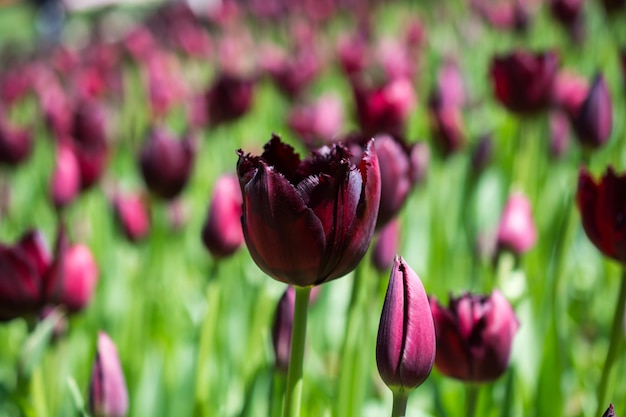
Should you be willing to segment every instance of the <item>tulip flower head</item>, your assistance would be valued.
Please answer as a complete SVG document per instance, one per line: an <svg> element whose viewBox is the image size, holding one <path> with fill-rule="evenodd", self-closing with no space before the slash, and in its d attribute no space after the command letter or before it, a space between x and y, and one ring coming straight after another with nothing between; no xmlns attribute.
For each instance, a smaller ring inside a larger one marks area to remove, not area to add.
<svg viewBox="0 0 626 417"><path fill-rule="evenodd" d="M616 260L626 266L626 235L624 227L626 216L626 173L616 174L613 168L609 167L598 183L585 168L580 169L577 193L577 203L581 216L583 228L591 241L604 255Z"/></svg>
<svg viewBox="0 0 626 417"><path fill-rule="evenodd" d="M145 200L141 194L122 194L118 193L113 197L112 204L115 217L116 220L127 239L132 242L138 241L146 237L150 231L150 214Z"/></svg>
<svg viewBox="0 0 626 417"><path fill-rule="evenodd" d="M33 147L32 142L33 142L31 132L26 129L18 128L11 126L8 122L3 119L0 119L0 165L16 166L25 161L30 156Z"/></svg>
<svg viewBox="0 0 626 417"><path fill-rule="evenodd" d="M240 150L237 171L243 198L242 228L247 246L254 261L265 273L282 282L301 287L321 284L340 277L352 271L360 261L369 247L377 217L381 191L378 159L373 149L373 141L368 145L359 164L350 163L350 153L342 144L322 148L302 161L293 148L283 143L277 135L266 144L262 156L253 156Z"/></svg>
<svg viewBox="0 0 626 417"><path fill-rule="evenodd" d="M616 417L614 410L614 408L613 404L610 404L608 408L605 412L602 417Z"/></svg>
<svg viewBox="0 0 626 417"><path fill-rule="evenodd" d="M437 341L436 368L444 375L467 382L478 383L492 382L503 374L508 366L513 339L519 325L512 308L507 300L499 291L495 290L488 296L465 294L457 298L451 298L449 308L443 308L433 296L430 303L436 330Z"/></svg>
<svg viewBox="0 0 626 417"><path fill-rule="evenodd" d="M554 82L559 63L558 57L555 52L533 53L528 51L518 50L510 54L496 57L492 60L490 72L496 97L499 102L510 111L517 114L533 114L547 109L551 96L552 86Z"/></svg>
<svg viewBox="0 0 626 417"><path fill-rule="evenodd" d="M520 255L528 251L534 246L537 236L536 228L533 220L531 206L527 197L521 193L517 192L510 196L505 206L502 217L499 224L497 236L497 245L499 249L504 249L512 251L516 255Z"/></svg>
<svg viewBox="0 0 626 417"><path fill-rule="evenodd" d="M128 411L128 394L124 375L119 360L117 349L114 343L106 333L100 331L98 338L96 356L93 365L89 393L89 411L93 417L123 417L127 415Z"/></svg>
<svg viewBox="0 0 626 417"><path fill-rule="evenodd" d="M594 149L599 147L608 141L612 128L612 104L609 91L603 76L599 73L595 78L584 100L578 109L571 115L572 125L579 140L583 146Z"/></svg>
<svg viewBox="0 0 626 417"><path fill-rule="evenodd" d="M396 256L394 260L380 321L377 340L376 353L377 366L382 379L392 391L398 390L409 391L416 388L424 382L431 372L435 358L436 348L435 329L428 299L420 279L402 257Z"/></svg>
<svg viewBox="0 0 626 417"><path fill-rule="evenodd" d="M226 257L234 253L242 244L244 240L241 226L242 202L242 198L238 180L234 175L227 174L220 176L216 182L211 200L208 216L202 230L202 239L205 246L213 256L219 258Z"/></svg>

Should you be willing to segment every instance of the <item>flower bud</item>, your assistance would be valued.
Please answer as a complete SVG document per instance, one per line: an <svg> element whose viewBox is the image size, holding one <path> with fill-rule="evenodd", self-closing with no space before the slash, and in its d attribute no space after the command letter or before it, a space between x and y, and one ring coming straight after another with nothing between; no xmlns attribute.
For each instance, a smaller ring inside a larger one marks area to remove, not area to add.
<svg viewBox="0 0 626 417"><path fill-rule="evenodd" d="M89 390L89 411L93 417L123 417L127 415L128 411L128 394L124 375L120 364L116 346L106 333L100 331L98 338L96 356L93 364Z"/></svg>
<svg viewBox="0 0 626 417"><path fill-rule="evenodd" d="M13 247L0 245L0 321L11 320L21 316L35 313L41 305L41 281L36 266L26 252L17 247Z"/></svg>
<svg viewBox="0 0 626 417"><path fill-rule="evenodd" d="M194 157L194 153L190 138L179 140L165 131L156 128L149 135L140 153L140 167L145 183L152 193L163 199L170 200L178 196L187 184L190 175Z"/></svg>
<svg viewBox="0 0 626 417"><path fill-rule="evenodd" d="M234 253L242 244L244 240L241 223L242 207L242 195L237 177L229 174L221 176L216 182L211 200L209 213L202 231L202 239L205 246L213 256L217 258L226 257Z"/></svg>
<svg viewBox="0 0 626 417"><path fill-rule="evenodd" d="M537 235L536 228L533 220L531 206L529 201L526 196L521 193L517 192L510 196L505 206L502 217L499 224L497 236L497 245L500 250L504 249L512 251L514 254L519 255L530 250L535 243Z"/></svg>
<svg viewBox="0 0 626 417"><path fill-rule="evenodd" d="M75 103L70 135L73 140L72 145L79 165L81 182L81 189L85 190L95 184L103 174L108 160L108 146L106 138L106 133L105 116L103 108L93 100L82 100Z"/></svg>
<svg viewBox="0 0 626 417"><path fill-rule="evenodd" d="M396 256L391 273L381 316L378 332L376 350L376 357L378 369L382 379L391 390L411 390L422 384L430 374L435 359L436 347L435 329L428 299L423 286L418 276L400 256Z"/></svg>
<svg viewBox="0 0 626 417"><path fill-rule="evenodd" d="M80 191L81 178L78 160L70 144L64 141L60 141L57 147L56 159L54 171L52 175L49 187L49 191L52 201L57 209L67 206L75 199Z"/></svg>
<svg viewBox="0 0 626 417"><path fill-rule="evenodd" d="M605 412L602 417L616 417L613 404L611 403L608 408Z"/></svg>
<svg viewBox="0 0 626 417"><path fill-rule="evenodd" d="M430 305L435 325L437 340L437 350L435 365L439 372L449 377L472 383L482 383L491 382L500 377L508 367L513 338L519 326L513 310L504 296L495 289L492 294L488 296L465 294L458 298L451 298L448 309L441 306L433 296L430 301Z"/></svg>
<svg viewBox="0 0 626 417"><path fill-rule="evenodd" d="M113 198L113 208L116 220L127 239L132 242L138 241L146 237L150 230L150 215L143 196L138 194L129 194L123 195L118 193Z"/></svg>
<svg viewBox="0 0 626 417"><path fill-rule="evenodd" d="M572 124L578 138L582 145L593 149L597 148L606 143L610 136L612 128L612 104L609 90L602 74L597 74L589 90L587 95L579 109L572 115Z"/></svg>
<svg viewBox="0 0 626 417"><path fill-rule="evenodd" d="M28 158L32 152L32 139L31 134L28 130L15 128L11 126L5 120L0 120L0 164L12 166L17 166Z"/></svg>
<svg viewBox="0 0 626 417"><path fill-rule="evenodd" d="M215 81L205 95L205 104L209 123L213 126L233 121L238 119L247 113L251 107L254 96L254 92L255 80L229 74L221 74Z"/></svg>

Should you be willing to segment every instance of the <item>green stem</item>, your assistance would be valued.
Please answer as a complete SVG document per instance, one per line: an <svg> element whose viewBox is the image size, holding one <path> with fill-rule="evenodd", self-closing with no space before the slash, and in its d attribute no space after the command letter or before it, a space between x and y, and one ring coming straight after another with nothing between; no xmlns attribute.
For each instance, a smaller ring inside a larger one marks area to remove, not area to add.
<svg viewBox="0 0 626 417"><path fill-rule="evenodd" d="M286 380L286 376L282 371L275 370L273 377L273 382L272 386L270 390L269 417L280 417L282 414L282 406L283 394L285 391Z"/></svg>
<svg viewBox="0 0 626 417"><path fill-rule="evenodd" d="M285 400L283 412L283 417L296 417L300 416L303 380L303 359L306 334L307 316L307 312L310 292L312 287L295 287L296 295L291 346L290 359L288 371L287 386L285 394Z"/></svg>
<svg viewBox="0 0 626 417"><path fill-rule="evenodd" d="M465 417L473 417L476 415L476 411L478 402L479 392L480 386L473 384L466 384L465 388L466 396L466 410Z"/></svg>
<svg viewBox="0 0 626 417"><path fill-rule="evenodd" d="M602 373L597 395L597 410L594 416L601 416L606 406L606 394L612 368L616 358L618 355L623 338L623 318L626 305L626 268L622 273L620 288L617 304L615 309L611 331L609 348L607 354Z"/></svg>
<svg viewBox="0 0 626 417"><path fill-rule="evenodd" d="M393 391L393 405L391 417L403 417L406 415L406 411L408 398L408 392L402 390L398 391Z"/></svg>

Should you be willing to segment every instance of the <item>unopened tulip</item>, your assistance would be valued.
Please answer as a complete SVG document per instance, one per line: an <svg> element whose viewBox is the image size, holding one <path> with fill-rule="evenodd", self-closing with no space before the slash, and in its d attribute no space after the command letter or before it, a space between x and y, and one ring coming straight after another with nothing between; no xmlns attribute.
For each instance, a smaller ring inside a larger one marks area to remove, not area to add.
<svg viewBox="0 0 626 417"><path fill-rule="evenodd" d="M433 296L430 301L430 305L435 325L437 341L437 350L435 365L439 372L449 377L472 383L485 383L494 381L502 375L508 366L514 336L519 326L513 310L506 298L499 291L495 290L488 296L465 294L458 298L451 298L448 309L441 306Z"/></svg>
<svg viewBox="0 0 626 417"><path fill-rule="evenodd" d="M551 0L549 5L552 16L570 33L574 40L581 41L584 34L583 15L583 0Z"/></svg>
<svg viewBox="0 0 626 417"><path fill-rule="evenodd" d="M209 213L202 230L202 239L205 246L214 257L219 258L230 256L242 245L244 240L241 223L242 207L242 200L241 191L238 180L236 176L228 174L217 178L211 199Z"/></svg>
<svg viewBox="0 0 626 417"><path fill-rule="evenodd" d="M0 245L0 321L9 320L25 315L34 314L41 305L41 280L35 265L24 251L18 248L9 246Z"/></svg>
<svg viewBox="0 0 626 417"><path fill-rule="evenodd" d="M443 107L447 107L460 108L466 104L465 89L463 78L458 66L455 61L448 59L444 63L439 69L437 75L437 80L434 95L438 97L439 105Z"/></svg>
<svg viewBox="0 0 626 417"><path fill-rule="evenodd" d="M626 237L623 232L624 219L626 218L626 205L623 198L626 194L626 174L617 175L612 167L609 167L597 183L585 168L581 168L579 175L577 194L577 203L581 216L582 224L587 236L591 241L604 255L614 259L626 266Z"/></svg>
<svg viewBox="0 0 626 417"><path fill-rule="evenodd" d="M190 176L194 157L194 152L190 138L179 140L162 129L155 129L148 135L140 154L140 167L144 181L151 192L162 199L170 200L178 196L183 190L187 183Z"/></svg>
<svg viewBox="0 0 626 417"><path fill-rule="evenodd" d="M32 152L32 139L30 131L12 126L5 120L0 120L0 164L11 166L16 166L23 162L29 157Z"/></svg>
<svg viewBox="0 0 626 417"><path fill-rule="evenodd" d="M521 193L515 192L508 198L498 227L497 238L497 245L499 249L509 250L518 255L526 252L532 248L536 241L537 233L532 214L531 204L527 197Z"/></svg>
<svg viewBox="0 0 626 417"><path fill-rule="evenodd" d="M133 242L139 241L147 236L150 230L150 216L148 207L142 195L138 194L122 194L118 193L113 198L112 203L116 220L127 239Z"/></svg>
<svg viewBox="0 0 626 417"><path fill-rule="evenodd" d="M307 86L312 83L320 72L320 63L316 52L307 45L309 49L304 49L291 58L285 60L271 69L270 76L280 91L288 98L292 100L300 96Z"/></svg>
<svg viewBox="0 0 626 417"><path fill-rule="evenodd" d="M430 374L435 360L436 346L436 339L433 318L426 293L420 279L402 257L396 256L391 272L380 321L376 347L376 357L378 369L382 379L392 391L409 391L421 385Z"/></svg>
<svg viewBox="0 0 626 417"><path fill-rule="evenodd" d="M106 136L105 116L104 111L100 104L92 100L81 100L74 104L74 110L71 128L69 135L73 139L72 144L79 166L81 177L81 189L86 189L94 185L100 178L103 174L108 160L108 146Z"/></svg>
<svg viewBox="0 0 626 417"><path fill-rule="evenodd" d="M89 411L93 417L124 417L127 415L129 406L128 393L124 376L115 344L106 333L100 331L98 338L96 356L93 364L89 390Z"/></svg>
<svg viewBox="0 0 626 417"><path fill-rule="evenodd" d="M79 163L75 153L70 143L66 141L60 141L57 146L55 167L51 179L49 190L50 195L55 207L60 208L67 206L76 198L80 191L81 179Z"/></svg>
<svg viewBox="0 0 626 417"><path fill-rule="evenodd" d="M262 156L253 156L240 151L237 172L243 196L243 209L242 224L245 241L253 259L264 272L281 282L302 287L320 284L341 277L354 269L369 247L377 217L380 200L380 173L377 158L371 142L367 147L361 160L355 165L350 162L350 154L344 146L339 144L322 148L303 161L291 148L275 136L266 145Z"/></svg>
<svg viewBox="0 0 626 417"><path fill-rule="evenodd" d="M484 134L480 138L473 148L471 156L471 171L472 175L478 175L486 169L493 159L494 148L493 139L491 134Z"/></svg>
<svg viewBox="0 0 626 417"><path fill-rule="evenodd" d="M556 53L551 51L538 53L522 50L517 50L509 54L493 57L491 64L490 73L495 95L498 101L511 112L519 114L533 114L545 110L550 102L552 89L559 63L559 59Z"/></svg>
<svg viewBox="0 0 626 417"><path fill-rule="evenodd" d="M338 42L337 51L338 58L341 68L348 77L352 77L362 72L367 67L368 57L368 45L366 37L363 35L355 35L353 36L340 38Z"/></svg>
<svg viewBox="0 0 626 417"><path fill-rule="evenodd" d="M392 266L395 256L398 251L400 230L400 223L399 219L395 218L391 220L380 230L373 247L372 256L373 264L378 271L387 271Z"/></svg>
<svg viewBox="0 0 626 417"><path fill-rule="evenodd" d="M327 94L322 96L313 103L296 107L293 108L289 116L288 124L290 128L294 130L309 149L313 149L325 144L329 144L339 133L342 127L344 118L343 104L341 100L338 96L331 94Z"/></svg>
<svg viewBox="0 0 626 417"><path fill-rule="evenodd" d="M253 79L224 73L219 76L214 82L204 97L208 121L210 125L215 126L224 123L235 121L247 113L251 107L254 96L254 89L256 81Z"/></svg>
<svg viewBox="0 0 626 417"><path fill-rule="evenodd" d="M583 146L594 149L599 147L608 141L612 128L612 104L609 90L602 74L597 74L584 100L575 113L571 114L572 124L577 137Z"/></svg>
<svg viewBox="0 0 626 417"><path fill-rule="evenodd" d="M438 97L431 97L429 103L431 131L436 146L444 156L448 156L458 151L465 145L466 141L464 130L464 125L460 108L452 106L444 106Z"/></svg>

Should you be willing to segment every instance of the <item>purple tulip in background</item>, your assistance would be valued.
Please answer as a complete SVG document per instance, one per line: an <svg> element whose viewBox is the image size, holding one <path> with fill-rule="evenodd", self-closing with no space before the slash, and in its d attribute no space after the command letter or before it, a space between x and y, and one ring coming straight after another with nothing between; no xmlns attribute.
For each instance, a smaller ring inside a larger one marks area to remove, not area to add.
<svg viewBox="0 0 626 417"><path fill-rule="evenodd" d="M559 158L565 155L570 146L570 137L569 120L564 112L557 110L551 111L549 116L550 138L550 154L555 158Z"/></svg>
<svg viewBox="0 0 626 417"><path fill-rule="evenodd" d="M626 89L626 48L622 48L619 53L620 57L622 80L624 86Z"/></svg>
<svg viewBox="0 0 626 417"><path fill-rule="evenodd" d="M552 16L567 30L572 38L577 41L580 41L584 35L583 8L583 0L550 0L549 5Z"/></svg>
<svg viewBox="0 0 626 417"><path fill-rule="evenodd" d="M389 388L393 391L399 390L408 391L416 388L424 382L429 375L435 361L436 345L436 339L433 318L426 293L420 279L402 257L396 255L390 276L380 321L376 346L376 357L378 369L382 379Z"/></svg>
<svg viewBox="0 0 626 417"><path fill-rule="evenodd" d="M96 356L93 364L89 390L89 410L92 417L124 417L127 415L129 406L128 393L124 376L115 344L105 332L99 332L97 345Z"/></svg>
<svg viewBox="0 0 626 417"><path fill-rule="evenodd" d="M176 197L182 192L188 181L191 173L194 157L194 151L191 138L187 137L181 140L173 136L168 132L159 128L155 128L149 134L144 144L140 154L139 162L143 178L149 190L155 195L165 200L170 200Z"/></svg>
<svg viewBox="0 0 626 417"><path fill-rule="evenodd" d="M369 247L377 217L380 200L381 186L378 159L371 143L366 147L362 159L356 164L350 163L350 154L343 145L337 144L314 151L309 158L301 160L292 147L283 143L278 136L274 136L265 146L264 153L260 156L245 154L240 149L237 171L243 197L243 209L242 224L246 244L254 261L265 273L282 282L297 286L318 285L345 275L354 269Z"/></svg>
<svg viewBox="0 0 626 417"><path fill-rule="evenodd" d="M610 136L613 124L612 115L612 104L609 90L602 74L597 74L584 100L579 107L570 115L575 133L581 144L585 147L593 149L600 147L607 142Z"/></svg>
<svg viewBox="0 0 626 417"><path fill-rule="evenodd" d="M532 17L528 6L528 2L524 0L505 0L496 2L481 0L471 0L470 3L473 9L488 23L495 28L502 30L514 30L518 32L525 32L530 24Z"/></svg>
<svg viewBox="0 0 626 417"><path fill-rule="evenodd" d="M508 199L504 208L502 216L499 223L497 235L497 246L499 250L508 250L519 256L532 248L536 242L537 234L536 227L532 215L532 210L530 202L526 196L519 192L514 192Z"/></svg>
<svg viewBox="0 0 626 417"><path fill-rule="evenodd" d="M55 166L49 186L49 193L53 203L57 209L62 208L70 204L78 195L80 191L81 180L79 163L70 141L64 140L60 140L57 145Z"/></svg>
<svg viewBox="0 0 626 417"><path fill-rule="evenodd" d="M392 266L395 256L398 252L400 229L400 222L398 218L393 218L380 230L373 247L372 256L372 263L379 272L387 271Z"/></svg>
<svg viewBox="0 0 626 417"><path fill-rule="evenodd" d="M605 412L602 417L616 417L614 410L613 404L610 404L606 411Z"/></svg>
<svg viewBox="0 0 626 417"><path fill-rule="evenodd" d="M429 104L430 124L433 138L436 146L444 156L448 156L458 151L465 145L466 141L464 130L464 125L460 108L449 106L443 106L437 97L431 97Z"/></svg>
<svg viewBox="0 0 626 417"><path fill-rule="evenodd" d="M435 365L439 372L449 377L471 383L485 383L494 381L502 375L508 366L514 336L519 326L513 310L506 298L499 291L495 290L488 296L465 294L457 298L450 298L449 308L443 308L433 296L430 303L436 330L437 350Z"/></svg>
<svg viewBox="0 0 626 417"><path fill-rule="evenodd" d="M0 115L0 164L11 166L16 166L24 162L29 157L32 152L32 140L31 133L28 129L17 128L10 125L8 121L3 118L5 117Z"/></svg>
<svg viewBox="0 0 626 417"><path fill-rule="evenodd" d="M215 184L212 195L208 215L202 230L202 240L204 245L214 258L221 258L230 256L242 245L244 240L241 223L242 207L242 197L238 179L235 175L225 174L218 178Z"/></svg>
<svg viewBox="0 0 626 417"><path fill-rule="evenodd" d="M490 72L494 93L498 101L511 112L524 115L537 113L547 109L550 102L552 89L559 65L558 55L552 51L538 53L522 50L517 50L509 54L494 57L491 63Z"/></svg>
<svg viewBox="0 0 626 417"><path fill-rule="evenodd" d="M461 108L467 104L466 101L465 84L462 75L454 59L446 59L439 69L437 73L436 85L433 94L440 107L446 107Z"/></svg>
<svg viewBox="0 0 626 417"><path fill-rule="evenodd" d="M227 73L223 73L217 77L204 96L204 104L209 124L213 126L234 121L245 115L250 110L254 96L254 92L256 81L254 78L247 78Z"/></svg>
<svg viewBox="0 0 626 417"><path fill-rule="evenodd" d="M483 134L478 140L472 149L471 158L471 175L478 175L484 171L489 165L493 159L494 147L493 139L491 134Z"/></svg>
<svg viewBox="0 0 626 417"><path fill-rule="evenodd" d="M300 96L308 86L314 81L320 72L321 66L316 50L311 49L311 45L307 45L301 51L297 51L294 56L285 59L270 68L269 74L280 91L289 99L293 100Z"/></svg>
<svg viewBox="0 0 626 417"><path fill-rule="evenodd" d="M624 232L624 220L626 216L626 174L617 175L612 167L609 167L597 183L585 168L581 168L579 175L577 194L577 203L581 216L582 224L587 236L591 241L604 255L614 259L626 266L626 236Z"/></svg>
<svg viewBox="0 0 626 417"><path fill-rule="evenodd" d="M342 100L337 95L331 94L327 94L321 96L312 103L298 106L292 108L288 120L288 124L291 129L295 131L308 149L314 149L320 146L330 143L339 134L344 122L344 112Z"/></svg>
<svg viewBox="0 0 626 417"><path fill-rule="evenodd" d="M116 221L120 227L127 239L132 242L136 242L145 238L150 233L150 214L144 196L138 193L134 194L126 193L127 194L116 193L112 200L112 205Z"/></svg>

